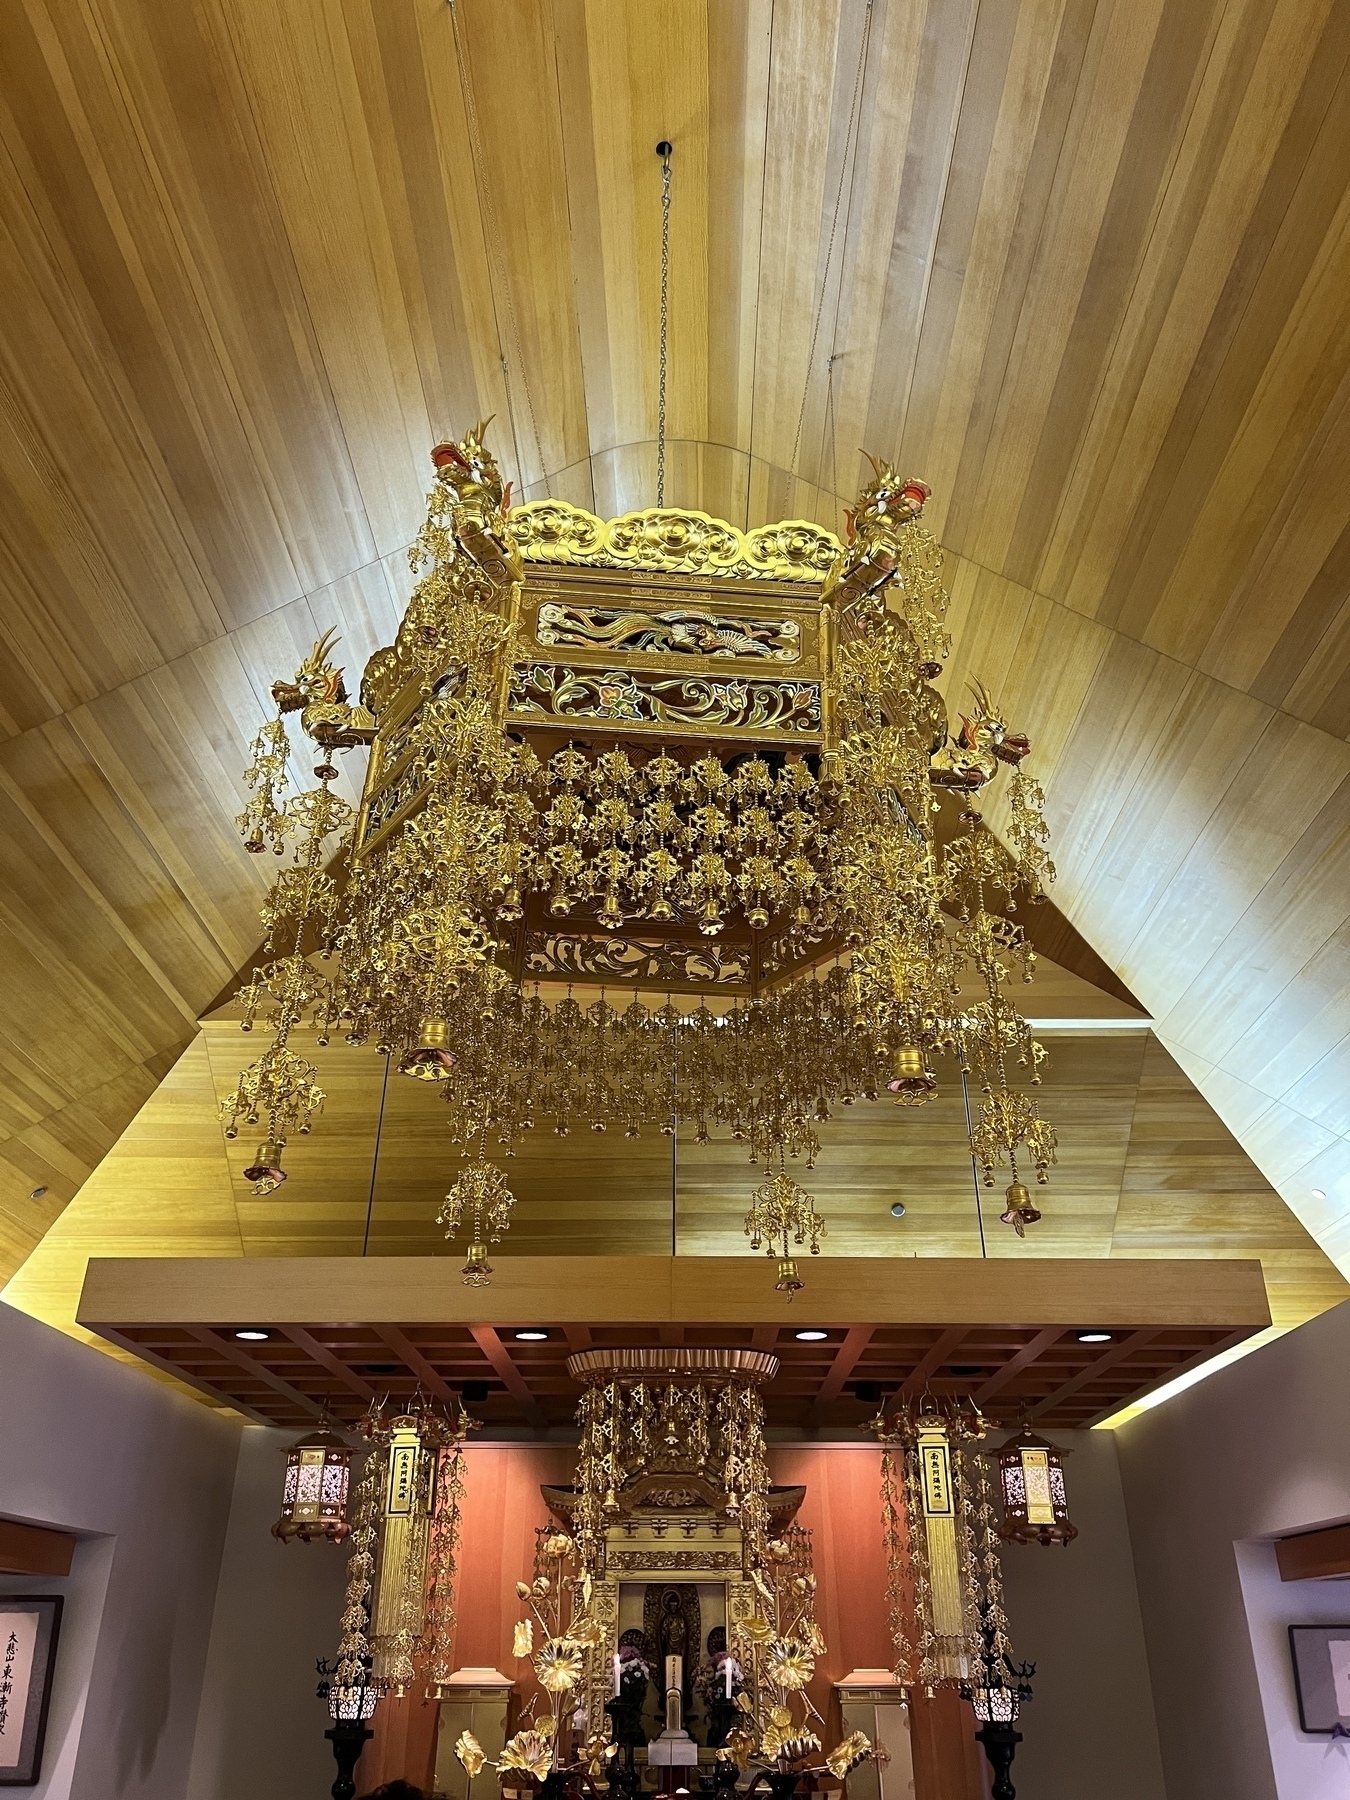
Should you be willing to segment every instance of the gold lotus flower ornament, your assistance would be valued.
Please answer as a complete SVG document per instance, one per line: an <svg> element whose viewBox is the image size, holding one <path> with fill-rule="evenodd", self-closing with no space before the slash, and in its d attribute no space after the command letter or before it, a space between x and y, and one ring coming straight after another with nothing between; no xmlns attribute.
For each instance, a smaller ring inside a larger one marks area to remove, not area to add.
<svg viewBox="0 0 1350 1800"><path fill-rule="evenodd" d="M497 1767L501 1769L516 1769L531 1775L541 1782L548 1776L552 1763L552 1741L536 1729L525 1729L515 1734L505 1745Z"/></svg>
<svg viewBox="0 0 1350 1800"><path fill-rule="evenodd" d="M792 1639L777 1639L770 1645L766 1666L766 1672L771 1683L788 1691L797 1691L805 1687L814 1673L815 1657L802 1643Z"/></svg>
<svg viewBox="0 0 1350 1800"><path fill-rule="evenodd" d="M801 1640L807 1649L814 1657L819 1658L826 1654L827 1646L823 1633L815 1620L805 1620L799 1624L798 1630Z"/></svg>
<svg viewBox="0 0 1350 1800"><path fill-rule="evenodd" d="M589 1774L594 1778L602 1774L608 1761L615 1756L617 1748L609 1739L608 1732L612 1727L607 1719L605 1732L599 1732L588 1736L581 1748L580 1755L587 1768Z"/></svg>
<svg viewBox="0 0 1350 1800"><path fill-rule="evenodd" d="M605 1634L603 1627L599 1620L592 1616L584 1614L580 1617L573 1620L568 1630L568 1639L580 1648L595 1648L604 1640Z"/></svg>
<svg viewBox="0 0 1350 1800"><path fill-rule="evenodd" d="M460 1735L454 1747L456 1756L471 1782L481 1772L486 1760L483 1747L470 1731L465 1730Z"/></svg>
<svg viewBox="0 0 1350 1800"><path fill-rule="evenodd" d="M572 1539L564 1533L554 1533L545 1539L542 1547L545 1555L569 1560L575 1555L575 1545Z"/></svg>
<svg viewBox="0 0 1350 1800"><path fill-rule="evenodd" d="M569 1637L548 1639L534 1658L534 1665L541 1684L549 1694L559 1695L570 1692L579 1682L584 1664L579 1646Z"/></svg>
<svg viewBox="0 0 1350 1800"><path fill-rule="evenodd" d="M533 1651L533 1625L531 1620L527 1619L517 1623L514 1629L513 1644L513 1656L518 1659L530 1656Z"/></svg>
<svg viewBox="0 0 1350 1800"><path fill-rule="evenodd" d="M854 1732L826 1756L826 1763L831 1772L839 1779L844 1779L855 1768L874 1755L873 1745L863 1732Z"/></svg>
<svg viewBox="0 0 1350 1800"><path fill-rule="evenodd" d="M794 1730L791 1726L784 1728L770 1724L760 1740L759 1754L766 1761L778 1760L787 1763L793 1763L821 1750L821 1741L815 1734L804 1730Z"/></svg>
<svg viewBox="0 0 1350 1800"><path fill-rule="evenodd" d="M716 1751L717 1760L734 1762L739 1770L743 1772L748 1768L750 1757L755 1747L756 1740L754 1731L747 1726L737 1725L728 1730L723 1746Z"/></svg>

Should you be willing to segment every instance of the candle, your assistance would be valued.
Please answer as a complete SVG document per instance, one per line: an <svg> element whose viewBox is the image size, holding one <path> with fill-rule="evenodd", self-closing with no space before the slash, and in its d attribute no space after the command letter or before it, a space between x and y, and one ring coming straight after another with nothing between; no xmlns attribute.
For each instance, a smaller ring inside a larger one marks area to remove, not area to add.
<svg viewBox="0 0 1350 1800"><path fill-rule="evenodd" d="M613 1691L615 1699L621 1696L621 1660L619 1654L615 1653L612 1660L613 1674Z"/></svg>
<svg viewBox="0 0 1350 1800"><path fill-rule="evenodd" d="M724 1659L725 1697L729 1702L732 1698L732 1690L733 1678L731 1657L728 1653Z"/></svg>

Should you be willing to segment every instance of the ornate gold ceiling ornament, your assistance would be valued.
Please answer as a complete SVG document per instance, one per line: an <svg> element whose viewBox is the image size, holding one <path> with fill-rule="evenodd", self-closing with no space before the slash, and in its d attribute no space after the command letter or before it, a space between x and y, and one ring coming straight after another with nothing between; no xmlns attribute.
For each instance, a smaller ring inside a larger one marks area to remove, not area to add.
<svg viewBox="0 0 1350 1800"><path fill-rule="evenodd" d="M387 1691L405 1693L416 1680L424 1681L429 1698L439 1699L453 1671L454 1610L453 1599L464 1477L463 1447L468 1433L477 1427L461 1407L454 1418L428 1402L418 1400L394 1411L375 1404L357 1427L369 1444L353 1496L347 1577L337 1660L326 1676L333 1718L368 1718L378 1696Z"/></svg>
<svg viewBox="0 0 1350 1800"><path fill-rule="evenodd" d="M939 1688L955 1689L975 1702L980 1717L1016 1717L1017 1707L1030 1690L1022 1684L1028 1671L1013 1662L1003 1591L999 1532L986 1458L972 1449L986 1434L986 1422L972 1402L937 1401L928 1395L917 1405L903 1403L892 1415L880 1414L871 1424L882 1446L881 1503L888 1572L888 1622L896 1656L895 1673L906 1692L917 1687L930 1697Z"/></svg>
<svg viewBox="0 0 1350 1800"><path fill-rule="evenodd" d="M411 562L419 579L394 644L370 659L357 703L349 699L327 635L276 695L280 715L257 735L241 829L250 850L291 851L263 908L272 956L244 991L245 1025L268 1012L277 1037L226 1104L228 1129L257 1122L267 1137L252 1167L261 1192L282 1179L281 1152L322 1103L316 1069L287 1042L312 1018L321 1043L338 1023L351 1043L371 1043L447 1099L452 1142L476 1160L443 1222L472 1236L469 1277L487 1279L486 1244L510 1208L497 1192L472 1205L473 1182L492 1182L486 1134L507 1151L531 1128L726 1131L772 1169L746 1220L750 1238L771 1239L786 1292L800 1281L791 1246L817 1243L823 1226L783 1159L815 1156L819 1124L837 1108L891 1090L898 1104L922 1104L937 1086L936 1059L952 1056L981 1090L971 1141L987 1184L1009 1170L1007 1220L1019 1234L1038 1217L1019 1169L1046 1179L1056 1140L1032 1098L1043 1053L1006 992L1013 972L1029 978L1035 959L1013 911L1052 879L1039 788L1022 767L1030 745L977 683L953 731L934 682L948 652L940 548L920 523L927 487L881 464L847 516L846 541L801 520L744 531L704 514L660 507L605 521L555 500L512 508L480 428L434 452L437 476ZM296 713L319 748L318 787L286 799L287 716ZM371 755L358 817L332 793L332 750L370 742ZM1008 769L1006 839L985 828L976 801ZM945 844L934 828L943 793L959 796L961 831ZM764 645L795 646L790 678L765 666ZM335 843L348 845L348 876L341 891L327 867ZM596 980L601 998L583 1001L565 983ZM569 643L556 642L558 620L580 621ZM963 998L962 975L973 973L978 1000ZM604 641L617 620L622 650Z"/></svg>
<svg viewBox="0 0 1350 1800"><path fill-rule="evenodd" d="M655 572L716 575L740 581L755 580L811 583L818 586L838 559L844 546L832 532L807 520L784 521L743 532L731 524L697 511L654 508L636 511L605 522L585 509L549 499L524 503L510 512L510 536L526 561L632 568Z"/></svg>

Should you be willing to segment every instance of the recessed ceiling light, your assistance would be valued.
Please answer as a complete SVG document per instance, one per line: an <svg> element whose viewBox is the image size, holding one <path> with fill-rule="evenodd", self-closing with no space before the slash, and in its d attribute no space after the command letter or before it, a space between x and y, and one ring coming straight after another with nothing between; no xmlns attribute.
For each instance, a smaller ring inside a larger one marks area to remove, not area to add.
<svg viewBox="0 0 1350 1800"><path fill-rule="evenodd" d="M1324 1190L1314 1188L1311 1192L1311 1197L1317 1200L1325 1200L1326 1194ZM39 1195L46 1190L38 1190Z"/></svg>
<svg viewBox="0 0 1350 1800"><path fill-rule="evenodd" d="M514 1331L514 1337L517 1341L530 1342L543 1342L548 1340L548 1331L543 1328L525 1328Z"/></svg>
<svg viewBox="0 0 1350 1800"><path fill-rule="evenodd" d="M1086 1344L1097 1344L1111 1342L1114 1334L1110 1331L1100 1330L1089 1330L1077 1332L1077 1341Z"/></svg>
<svg viewBox="0 0 1350 1800"><path fill-rule="evenodd" d="M893 1203L890 1209L891 1215L895 1218L899 1219L904 1217L906 1213L906 1206L901 1202L898 1201Z"/></svg>
<svg viewBox="0 0 1350 1800"><path fill-rule="evenodd" d="M30 1200L38 1200L42 1198L47 1194L48 1190L45 1185L40 1185L32 1189L29 1196Z"/></svg>
<svg viewBox="0 0 1350 1800"><path fill-rule="evenodd" d="M236 1339L251 1342L264 1342L269 1340L271 1335L270 1331L260 1328L241 1328L235 1330L233 1334Z"/></svg>
<svg viewBox="0 0 1350 1800"><path fill-rule="evenodd" d="M808 1328L795 1331L794 1336L797 1341L804 1342L819 1342L827 1339L828 1335L827 1330L816 1328Z"/></svg>

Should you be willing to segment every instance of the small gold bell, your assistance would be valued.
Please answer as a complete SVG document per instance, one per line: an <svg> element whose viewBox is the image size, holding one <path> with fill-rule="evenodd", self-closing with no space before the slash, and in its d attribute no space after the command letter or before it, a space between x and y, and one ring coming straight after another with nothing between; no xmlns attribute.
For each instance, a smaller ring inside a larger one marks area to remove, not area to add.
<svg viewBox="0 0 1350 1800"><path fill-rule="evenodd" d="M778 1278L775 1284L775 1291L791 1296L803 1288L804 1283L800 1277L796 1261L791 1258L781 1258L778 1264Z"/></svg>
<svg viewBox="0 0 1350 1800"><path fill-rule="evenodd" d="M937 1088L937 1078L926 1064L922 1050L917 1045L903 1045L895 1050L892 1057L892 1073L886 1084L888 1091L896 1095L898 1104L915 1104L927 1099Z"/></svg>
<svg viewBox="0 0 1350 1800"><path fill-rule="evenodd" d="M427 1082L440 1082L449 1079L458 1059L448 1047L449 1030L447 1022L442 1018L428 1018L423 1021L417 1046L405 1054L399 1065L399 1072Z"/></svg>
<svg viewBox="0 0 1350 1800"><path fill-rule="evenodd" d="M284 1143L276 1141L267 1141L260 1144L255 1160L244 1172L245 1179L252 1183L257 1194L264 1195L272 1193L288 1178L281 1166L281 1159Z"/></svg>
<svg viewBox="0 0 1350 1800"><path fill-rule="evenodd" d="M466 1261L461 1271L463 1283L468 1286L481 1287L489 1285L492 1268L487 1258L487 1250L485 1244L469 1244Z"/></svg>

